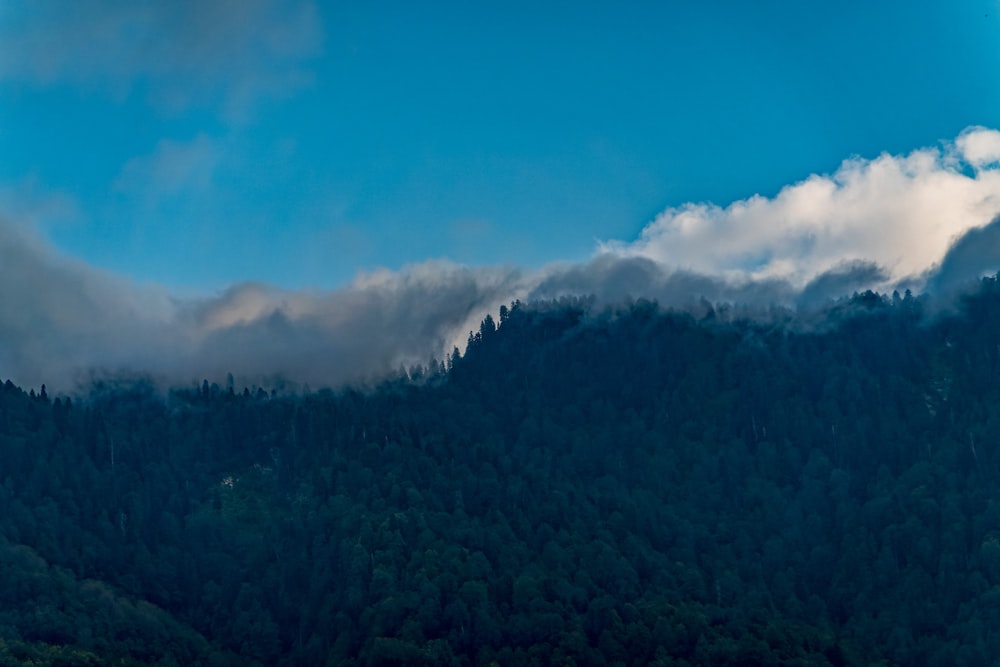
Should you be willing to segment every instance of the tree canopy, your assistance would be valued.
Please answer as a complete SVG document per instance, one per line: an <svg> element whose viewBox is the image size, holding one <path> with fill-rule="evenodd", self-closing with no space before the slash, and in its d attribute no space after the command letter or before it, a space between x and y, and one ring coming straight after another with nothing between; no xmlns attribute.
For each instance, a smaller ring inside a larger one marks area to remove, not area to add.
<svg viewBox="0 0 1000 667"><path fill-rule="evenodd" d="M735 665L984 665L1000 651L1000 281L990 277L948 312L931 314L922 298L859 293L807 321L794 317L751 318L717 305L701 319L641 300L606 309L586 299L504 306L470 335L467 350L373 386L295 394L209 384L165 390L145 381L97 384L85 396L65 397L0 384L0 600L0 664Z"/></svg>

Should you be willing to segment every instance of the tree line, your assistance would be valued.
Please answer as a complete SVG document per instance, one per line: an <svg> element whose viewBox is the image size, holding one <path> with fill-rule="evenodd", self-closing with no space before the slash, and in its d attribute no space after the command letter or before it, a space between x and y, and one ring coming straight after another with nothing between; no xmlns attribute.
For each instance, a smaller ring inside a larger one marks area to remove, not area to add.
<svg viewBox="0 0 1000 667"><path fill-rule="evenodd" d="M994 276L945 311L933 313L923 297L859 293L807 318L789 314L755 318L719 305L697 317L642 300L604 308L586 299L504 306L469 336L467 348L369 387L297 393L204 384L166 390L144 380L94 385L86 396L51 396L4 382L0 396L0 599L11 602L0 607L0 664L735 665L983 665L1000 651L1000 285Z"/></svg>

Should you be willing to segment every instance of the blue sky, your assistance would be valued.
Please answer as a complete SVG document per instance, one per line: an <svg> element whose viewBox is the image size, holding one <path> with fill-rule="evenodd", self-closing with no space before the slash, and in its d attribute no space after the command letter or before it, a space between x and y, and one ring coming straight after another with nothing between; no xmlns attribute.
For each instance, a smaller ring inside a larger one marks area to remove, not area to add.
<svg viewBox="0 0 1000 667"><path fill-rule="evenodd" d="M1000 127L1000 5L995 0L819 3L779 2L565 3L274 3L263 1L225 3L38 2L0 9L0 158L0 214L34 230L67 256L139 281L187 291L217 290L248 279L289 287L337 287L363 272L444 258L469 266L505 264L527 267L589 258L603 242L632 242L663 210L697 201L725 205L758 194L768 197L814 173L831 174L846 158L901 154L953 140L968 126Z"/></svg>
<svg viewBox="0 0 1000 667"><path fill-rule="evenodd" d="M273 383L275 376L319 386L355 381L445 355L501 303L587 293L605 302L645 296L667 306L698 309L705 299L765 311L772 306L806 309L859 289L947 291L1000 268L1000 173L1000 1L754 2L559 3L495 2L315 3L308 0L185 0L145 2L43 0L0 4L0 379L69 391L105 374L144 373L171 383L222 382L231 371L240 383Z"/></svg>

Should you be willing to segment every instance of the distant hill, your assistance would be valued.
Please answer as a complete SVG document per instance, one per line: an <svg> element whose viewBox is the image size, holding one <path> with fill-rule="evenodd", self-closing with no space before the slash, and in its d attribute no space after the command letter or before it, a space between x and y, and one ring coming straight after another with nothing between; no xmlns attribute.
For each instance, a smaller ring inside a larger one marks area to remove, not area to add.
<svg viewBox="0 0 1000 667"><path fill-rule="evenodd" d="M990 277L948 311L931 314L923 298L867 292L843 299L806 321L782 312L760 318L709 303L696 317L641 300L606 309L584 299L506 306L470 334L467 349L369 388L295 394L211 385L164 390L144 381L96 385L86 397L54 397L6 383L0 387L0 655L0 664L557 665L986 665L1000 650L1000 281Z"/></svg>

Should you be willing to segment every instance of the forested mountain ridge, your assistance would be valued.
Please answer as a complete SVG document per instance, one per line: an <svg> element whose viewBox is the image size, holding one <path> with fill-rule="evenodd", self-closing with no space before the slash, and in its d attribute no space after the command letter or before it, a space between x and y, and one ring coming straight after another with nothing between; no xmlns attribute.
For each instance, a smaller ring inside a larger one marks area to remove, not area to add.
<svg viewBox="0 0 1000 667"><path fill-rule="evenodd" d="M0 392L0 597L13 603L0 607L0 664L339 664L986 665L1000 650L1000 282L990 277L948 314L929 315L921 298L858 294L804 323L793 318L741 319L722 308L708 308L696 318L643 301L605 310L585 301L506 306L471 335L466 351L372 388L287 395L211 385L162 393L148 383L96 386L87 398L54 398L5 383Z"/></svg>

